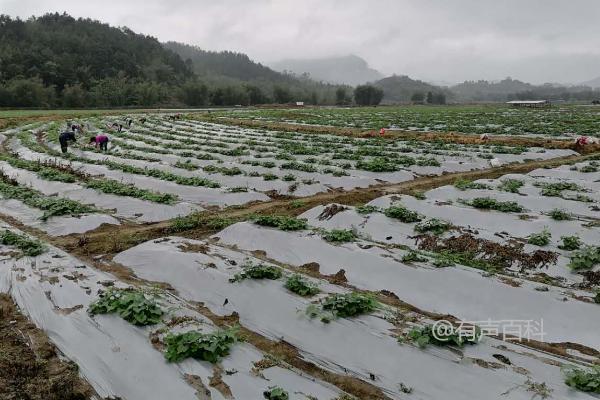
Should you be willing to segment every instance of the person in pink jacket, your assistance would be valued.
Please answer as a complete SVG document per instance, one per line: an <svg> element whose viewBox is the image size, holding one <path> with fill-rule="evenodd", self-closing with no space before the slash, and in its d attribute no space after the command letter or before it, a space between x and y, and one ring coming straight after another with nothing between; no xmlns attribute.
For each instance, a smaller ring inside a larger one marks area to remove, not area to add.
<svg viewBox="0 0 600 400"><path fill-rule="evenodd" d="M102 151L107 151L107 147L109 140L108 136L101 134L100 135L94 136L91 137L89 143L91 144L95 144L95 147L100 149Z"/></svg>

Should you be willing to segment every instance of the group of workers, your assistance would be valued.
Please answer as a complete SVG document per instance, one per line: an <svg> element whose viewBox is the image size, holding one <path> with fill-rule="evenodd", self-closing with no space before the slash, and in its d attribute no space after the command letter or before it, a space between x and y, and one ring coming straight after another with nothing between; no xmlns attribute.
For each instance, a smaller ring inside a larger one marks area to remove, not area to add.
<svg viewBox="0 0 600 400"><path fill-rule="evenodd" d="M59 142L61 149L62 153L67 153L69 141L73 143L77 141L75 133L84 134L84 129L82 125L67 123L67 129L59 134ZM108 147L109 137L103 134L99 134L90 137L88 145L93 145L98 148L102 151L107 151Z"/></svg>

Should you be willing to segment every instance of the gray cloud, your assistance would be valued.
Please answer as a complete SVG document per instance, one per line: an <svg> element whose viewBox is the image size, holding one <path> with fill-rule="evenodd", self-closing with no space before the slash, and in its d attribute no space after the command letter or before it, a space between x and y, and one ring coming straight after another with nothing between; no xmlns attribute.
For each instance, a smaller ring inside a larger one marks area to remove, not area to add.
<svg viewBox="0 0 600 400"><path fill-rule="evenodd" d="M194 0L105 0L101 1L59 0L0 0L0 12L24 18L49 12L65 11L76 17L89 17L120 26L125 25L138 32L155 36L162 41L173 40L194 44L208 50L231 50L240 51L261 62L270 62L285 58L309 58L336 55L356 54L366 59L370 65L386 74L396 73L427 80L458 82L467 79L499 79L508 76L533 82L580 82L600 75L600 46L596 43L600 35L600 0L586 0L414 0L228 0L216 1Z"/></svg>

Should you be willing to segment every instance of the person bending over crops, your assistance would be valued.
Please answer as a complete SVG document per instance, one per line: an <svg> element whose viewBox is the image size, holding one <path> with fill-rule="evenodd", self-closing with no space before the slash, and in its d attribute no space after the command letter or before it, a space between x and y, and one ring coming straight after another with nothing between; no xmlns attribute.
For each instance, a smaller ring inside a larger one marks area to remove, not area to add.
<svg viewBox="0 0 600 400"><path fill-rule="evenodd" d="M94 144L96 148L98 148L102 151L107 151L107 147L109 140L109 138L105 135L96 135L98 136L93 136L91 137L89 142L90 144Z"/></svg>
<svg viewBox="0 0 600 400"><path fill-rule="evenodd" d="M67 130L59 134L59 141L62 153L67 153L68 145L68 141L76 142L76 138L73 130Z"/></svg>

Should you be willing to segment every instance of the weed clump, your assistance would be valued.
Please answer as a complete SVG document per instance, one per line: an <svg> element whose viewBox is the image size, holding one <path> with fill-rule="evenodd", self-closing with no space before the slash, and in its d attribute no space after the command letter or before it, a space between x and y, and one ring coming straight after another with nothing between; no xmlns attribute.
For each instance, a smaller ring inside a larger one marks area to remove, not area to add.
<svg viewBox="0 0 600 400"><path fill-rule="evenodd" d="M524 185L524 182L520 180L516 179L504 179L498 187L499 190L512 193L519 193L519 189Z"/></svg>
<svg viewBox="0 0 600 400"><path fill-rule="evenodd" d="M331 312L336 317L341 317L343 318L356 316L374 311L378 307L378 303L373 296L354 292L353 293L343 294L332 294L325 299L322 305L322 309Z"/></svg>
<svg viewBox="0 0 600 400"><path fill-rule="evenodd" d="M550 211L548 215L554 220L561 221L568 220L572 220L572 215L569 213L563 210L559 209L554 209Z"/></svg>

